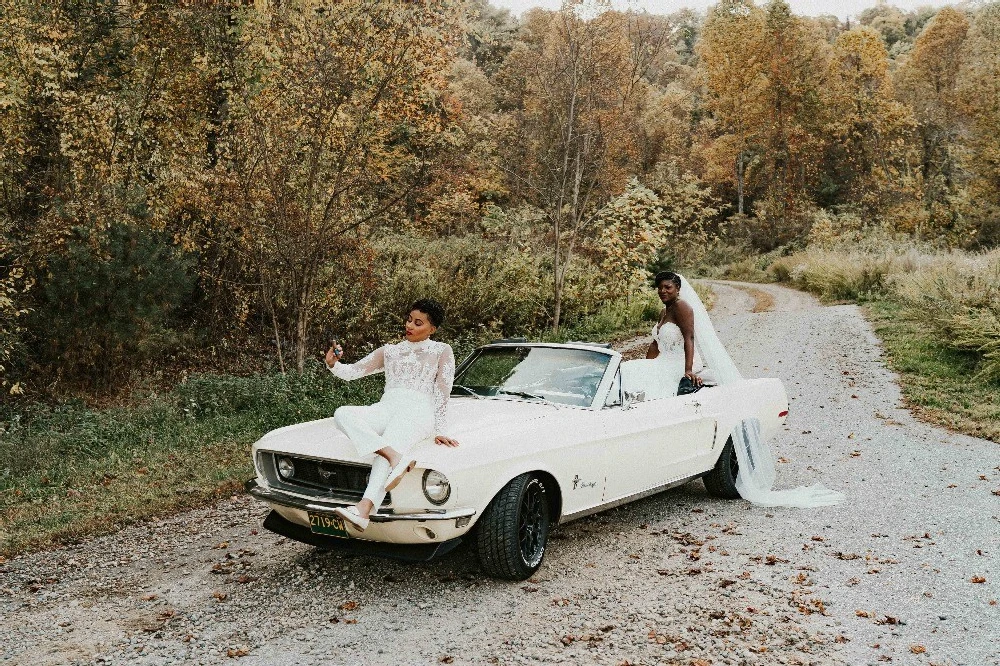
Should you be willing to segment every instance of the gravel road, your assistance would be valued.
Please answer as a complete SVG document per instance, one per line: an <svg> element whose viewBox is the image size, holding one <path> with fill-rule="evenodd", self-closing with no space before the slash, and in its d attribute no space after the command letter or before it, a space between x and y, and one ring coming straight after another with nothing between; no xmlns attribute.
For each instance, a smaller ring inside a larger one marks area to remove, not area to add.
<svg viewBox="0 0 1000 666"><path fill-rule="evenodd" d="M700 482L558 528L537 577L519 585L481 578L471 552L463 548L441 560L420 565L318 552L262 530L263 507L244 496L51 552L22 556L0 565L0 662L13 665L78 664L515 664L542 663L631 665L910 664L1000 665L1000 496L1000 444L956 434L919 422L903 409L894 376L882 365L879 342L855 306L822 307L810 297L781 287L754 285L774 297L774 310L750 315L754 299L731 283L715 283L718 300L713 314L723 339L746 375L782 377L792 400L788 425L776 443L779 488L818 481L847 494L846 504L814 510L766 509L709 498Z"/></svg>

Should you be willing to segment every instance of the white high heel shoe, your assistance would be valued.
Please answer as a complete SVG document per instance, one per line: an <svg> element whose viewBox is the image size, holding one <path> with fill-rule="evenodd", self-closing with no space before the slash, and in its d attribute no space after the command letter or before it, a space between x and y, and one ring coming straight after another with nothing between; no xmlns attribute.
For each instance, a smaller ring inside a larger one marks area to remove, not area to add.
<svg viewBox="0 0 1000 666"><path fill-rule="evenodd" d="M415 467L417 461L413 460L400 459L402 460L391 470L386 482L385 491L389 492L395 488L399 483L404 475Z"/></svg>
<svg viewBox="0 0 1000 666"><path fill-rule="evenodd" d="M345 508L338 507L333 510L334 513L353 525L360 531L364 531L370 523L370 519L362 517L355 506L350 506Z"/></svg>

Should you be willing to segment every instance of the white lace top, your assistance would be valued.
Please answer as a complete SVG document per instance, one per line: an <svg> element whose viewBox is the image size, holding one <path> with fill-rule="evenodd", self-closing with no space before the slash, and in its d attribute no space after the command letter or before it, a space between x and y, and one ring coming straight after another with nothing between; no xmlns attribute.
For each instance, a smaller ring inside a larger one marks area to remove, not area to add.
<svg viewBox="0 0 1000 666"><path fill-rule="evenodd" d="M455 373L455 360L452 348L447 344L427 339L420 342L414 343L404 340L398 343L384 345L354 364L336 363L330 369L333 374L348 382L383 370L386 376L385 389L406 388L433 396L435 411L435 434L442 435L446 430L447 408Z"/></svg>

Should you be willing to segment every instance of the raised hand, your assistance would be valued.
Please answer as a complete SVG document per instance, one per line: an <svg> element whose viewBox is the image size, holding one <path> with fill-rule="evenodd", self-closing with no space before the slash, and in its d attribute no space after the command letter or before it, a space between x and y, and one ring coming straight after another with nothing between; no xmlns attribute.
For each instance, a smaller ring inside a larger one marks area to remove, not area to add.
<svg viewBox="0 0 1000 666"><path fill-rule="evenodd" d="M459 446L459 441L443 436L435 436L435 443L439 445L447 446L451 447L455 447Z"/></svg>
<svg viewBox="0 0 1000 666"><path fill-rule="evenodd" d="M340 344L335 339L326 353L325 360L327 367L332 367L344 355L344 351Z"/></svg>

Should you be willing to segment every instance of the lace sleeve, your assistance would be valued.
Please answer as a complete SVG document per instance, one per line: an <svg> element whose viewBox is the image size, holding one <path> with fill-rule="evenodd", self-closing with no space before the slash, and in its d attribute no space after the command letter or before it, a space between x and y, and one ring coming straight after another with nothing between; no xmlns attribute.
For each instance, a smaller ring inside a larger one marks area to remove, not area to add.
<svg viewBox="0 0 1000 666"><path fill-rule="evenodd" d="M435 435L445 435L447 424L447 409L454 380L455 366L455 360L452 348L445 344L438 361L438 367L434 385L435 421Z"/></svg>
<svg viewBox="0 0 1000 666"><path fill-rule="evenodd" d="M346 364L338 361L329 369L336 376L346 381L351 381L372 374L379 372L384 370L384 347L380 347L356 363L350 364Z"/></svg>

